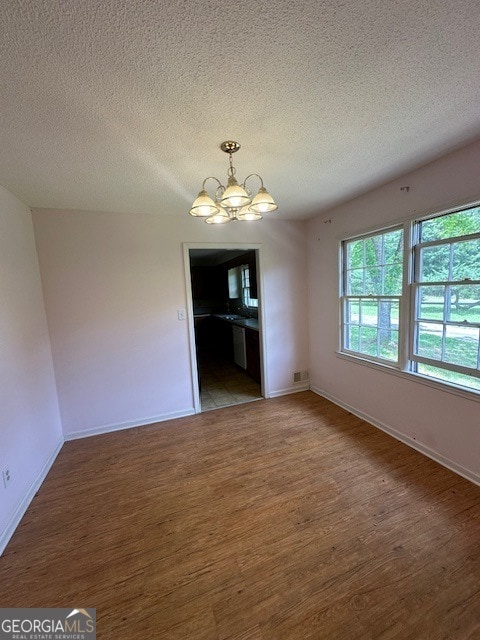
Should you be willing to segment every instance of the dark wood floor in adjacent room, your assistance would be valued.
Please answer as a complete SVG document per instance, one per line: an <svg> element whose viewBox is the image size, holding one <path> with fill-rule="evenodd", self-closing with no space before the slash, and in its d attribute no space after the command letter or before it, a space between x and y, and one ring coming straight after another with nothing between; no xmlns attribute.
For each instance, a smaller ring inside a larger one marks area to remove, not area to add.
<svg viewBox="0 0 480 640"><path fill-rule="evenodd" d="M310 391L209 412L191 417L67 443L0 560L0 606L96 607L99 639L220 640L472 640L480 638L480 489Z"/></svg>

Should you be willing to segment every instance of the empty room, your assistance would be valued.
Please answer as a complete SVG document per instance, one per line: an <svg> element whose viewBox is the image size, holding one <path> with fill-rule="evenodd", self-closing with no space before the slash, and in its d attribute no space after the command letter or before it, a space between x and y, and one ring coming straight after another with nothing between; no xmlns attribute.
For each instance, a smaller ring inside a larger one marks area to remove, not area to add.
<svg viewBox="0 0 480 640"><path fill-rule="evenodd" d="M6 638L100 638L184 640L474 640L480 637L480 62L478 51L479 2L438 0L262 2L5 0L0 11L0 354L0 636Z"/></svg>

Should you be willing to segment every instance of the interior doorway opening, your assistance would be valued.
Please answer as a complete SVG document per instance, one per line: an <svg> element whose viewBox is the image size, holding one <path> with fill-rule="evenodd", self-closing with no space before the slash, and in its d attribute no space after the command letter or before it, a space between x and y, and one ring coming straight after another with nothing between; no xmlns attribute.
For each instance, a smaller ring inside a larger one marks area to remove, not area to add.
<svg viewBox="0 0 480 640"><path fill-rule="evenodd" d="M261 344L262 344L259 311L261 304L258 282L258 255L256 249L208 248L190 248L188 252L192 298L193 333L195 346L196 378L198 385L200 412L256 400L263 397L263 386Z"/></svg>

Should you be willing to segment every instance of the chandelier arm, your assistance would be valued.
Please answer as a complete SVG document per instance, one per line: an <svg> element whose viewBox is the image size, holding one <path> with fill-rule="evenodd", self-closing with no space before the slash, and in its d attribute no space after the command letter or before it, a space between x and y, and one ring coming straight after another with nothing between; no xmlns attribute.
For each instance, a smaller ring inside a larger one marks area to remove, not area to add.
<svg viewBox="0 0 480 640"><path fill-rule="evenodd" d="M245 179L243 183L243 187L245 187L248 179L255 176L256 177L260 180L261 184L261 188L264 188L263 180L259 174L253 173L251 174L249 174Z"/></svg>
<svg viewBox="0 0 480 640"><path fill-rule="evenodd" d="M225 189L225 188L222 184L217 178L213 176L208 176L210 177L205 178L202 185L202 190L205 190L205 187L207 180L213 179L214 180L217 182L220 188Z"/></svg>

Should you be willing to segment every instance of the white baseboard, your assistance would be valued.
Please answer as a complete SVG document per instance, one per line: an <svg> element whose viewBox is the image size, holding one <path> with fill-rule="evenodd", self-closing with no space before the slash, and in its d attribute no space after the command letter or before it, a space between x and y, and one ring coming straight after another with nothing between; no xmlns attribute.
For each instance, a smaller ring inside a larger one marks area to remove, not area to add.
<svg viewBox="0 0 480 640"><path fill-rule="evenodd" d="M438 463L475 484L480 485L480 475L477 474L467 469L427 446L405 435L393 428L379 421L373 417L358 410L321 389L311 386L312 391L353 414L398 440L437 462Z"/></svg>
<svg viewBox="0 0 480 640"><path fill-rule="evenodd" d="M288 395L293 393L305 391L310 389L309 382L303 382L302 384L298 383L291 387L283 389L273 391L269 392L268 397L270 398L279 397L284 395Z"/></svg>
<svg viewBox="0 0 480 640"><path fill-rule="evenodd" d="M1 556L11 538L28 508L37 491L38 491L54 462L64 443L62 438L56 445L53 451L45 463L37 476L30 486L27 492L20 502L5 528L0 535L0 556Z"/></svg>
<svg viewBox="0 0 480 640"><path fill-rule="evenodd" d="M64 434L65 440L68 441L107 433L115 431L144 426L177 418L190 416L195 414L195 408L190 408L188 409L169 413L138 420L101 426L79 431Z"/></svg>

